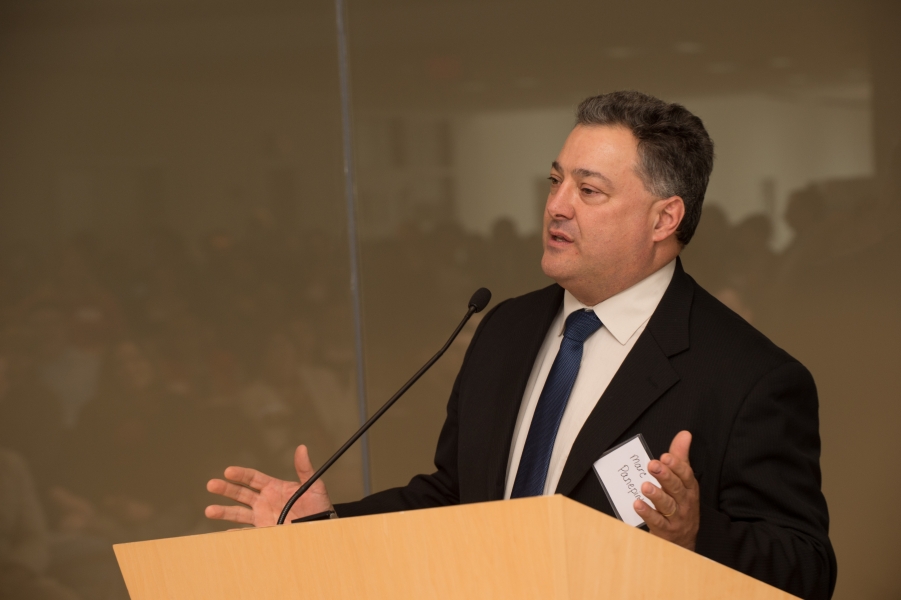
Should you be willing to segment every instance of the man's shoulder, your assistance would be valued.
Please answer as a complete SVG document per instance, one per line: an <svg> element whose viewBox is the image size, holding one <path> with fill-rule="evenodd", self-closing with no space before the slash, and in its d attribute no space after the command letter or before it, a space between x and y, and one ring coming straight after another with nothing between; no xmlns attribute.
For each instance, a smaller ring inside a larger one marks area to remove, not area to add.
<svg viewBox="0 0 901 600"><path fill-rule="evenodd" d="M537 310L550 307L558 307L562 301L564 291L562 287L554 283L543 288L537 289L521 295L506 299L498 304L496 308L508 314L531 313Z"/></svg>
<svg viewBox="0 0 901 600"><path fill-rule="evenodd" d="M693 293L689 321L689 333L691 349L706 355L716 355L722 358L728 358L765 369L773 368L786 363L800 363L772 340L710 293L692 279Z"/></svg>
<svg viewBox="0 0 901 600"><path fill-rule="evenodd" d="M524 336L530 337L546 331L561 305L564 291L559 285L553 284L544 288L501 301L487 313L479 327L481 338L487 337L492 339L499 336L505 339L509 337L511 332L518 332L517 338Z"/></svg>
<svg viewBox="0 0 901 600"><path fill-rule="evenodd" d="M780 364L798 361L761 332L707 291L688 274L680 269L674 275L674 280L648 326L668 355L679 353L683 349L691 349L691 354L708 356L731 357L735 360L744 360L764 368L774 367ZM485 317L490 330L501 334L513 328L539 328L544 332L562 304L564 291L557 283L502 301Z"/></svg>
<svg viewBox="0 0 901 600"><path fill-rule="evenodd" d="M518 323L524 320L534 321L538 315L543 315L550 311L556 311L562 303L564 290L556 283L549 286L520 295L502 300L490 310L484 321L491 321L493 326L504 324Z"/></svg>

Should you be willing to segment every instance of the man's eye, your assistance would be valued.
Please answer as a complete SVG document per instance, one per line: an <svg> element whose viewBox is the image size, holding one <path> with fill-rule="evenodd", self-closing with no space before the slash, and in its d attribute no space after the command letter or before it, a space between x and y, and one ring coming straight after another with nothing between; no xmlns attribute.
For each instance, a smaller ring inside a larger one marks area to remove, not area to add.
<svg viewBox="0 0 901 600"><path fill-rule="evenodd" d="M556 177L550 176L547 178L551 185L557 185L559 184L559 180Z"/></svg>

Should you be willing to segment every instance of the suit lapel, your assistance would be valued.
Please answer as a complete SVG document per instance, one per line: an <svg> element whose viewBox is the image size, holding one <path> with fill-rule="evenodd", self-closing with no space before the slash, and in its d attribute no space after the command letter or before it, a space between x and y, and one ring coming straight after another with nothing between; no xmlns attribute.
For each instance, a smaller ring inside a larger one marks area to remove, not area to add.
<svg viewBox="0 0 901 600"><path fill-rule="evenodd" d="M568 495L592 467L593 463L661 396L679 380L679 375L671 366L668 358L688 348L688 321L693 291L693 281L682 271L681 262L677 261L676 271L671 282L647 326L590 414L573 445L558 484L557 493Z"/></svg>
<svg viewBox="0 0 901 600"><path fill-rule="evenodd" d="M650 336L642 334L587 419L573 445L558 484L557 493L569 494L593 464L634 421L668 389L679 380L679 376L672 368L668 359Z"/></svg>
<svg viewBox="0 0 901 600"><path fill-rule="evenodd" d="M536 303L527 307L510 335L510 349L505 361L516 375L510 379L515 385L507 386L502 397L498 399L496 406L494 431L499 432L492 439L488 454L489 467L487 472L488 500L502 499L504 495L507 465L516 422L525 390L538 353L549 329L560 308L563 298L563 289L555 284L542 291L536 299Z"/></svg>

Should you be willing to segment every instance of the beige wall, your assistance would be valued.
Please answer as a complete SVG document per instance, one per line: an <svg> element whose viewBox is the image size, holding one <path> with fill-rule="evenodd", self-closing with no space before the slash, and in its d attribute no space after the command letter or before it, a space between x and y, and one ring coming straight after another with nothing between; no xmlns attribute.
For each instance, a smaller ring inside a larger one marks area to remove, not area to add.
<svg viewBox="0 0 901 600"><path fill-rule="evenodd" d="M704 285L812 369L820 391L823 485L832 514L832 535L839 561L837 598L893 598L901 594L897 562L901 529L889 512L900 486L890 473L901 414L896 363L900 358L898 223L901 123L896 108L901 77L898 4L890 0L723 3L710 0L614 4L576 0L425 3L408 0L348 1L349 56L362 287L362 331L354 331L334 3L330 2L167 0L54 2L4 4L0 12L0 444L25 458L47 526L33 532L45 555L34 568L85 598L124 598L109 543L215 529L202 516L204 480L233 462L289 477L292 446L304 440L321 462L358 423L356 374L364 368L367 401L373 410L442 344L475 288L487 285L498 300L548 284L539 267L538 223L548 167L571 126L573 108L583 96L613 89L638 88L685 104L706 120L719 154L699 235L684 253L686 268ZM374 490L396 485L429 468L451 383L476 323L471 324L445 358L372 430L370 463ZM364 457L355 447L326 478L336 501L362 494ZM819 207L806 216L790 210L806 200ZM363 335L364 361L355 356L356 333Z"/></svg>

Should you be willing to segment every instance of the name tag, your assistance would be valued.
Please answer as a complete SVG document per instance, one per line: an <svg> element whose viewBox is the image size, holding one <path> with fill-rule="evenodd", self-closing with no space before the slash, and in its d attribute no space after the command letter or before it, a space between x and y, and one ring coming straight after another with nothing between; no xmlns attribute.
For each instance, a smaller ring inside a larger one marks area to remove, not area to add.
<svg viewBox="0 0 901 600"><path fill-rule="evenodd" d="M633 508L634 500L643 500L654 509L654 505L641 491L641 487L645 480L660 488L657 481L647 470L647 465L652 459L650 451L642 435L639 434L605 453L593 466L604 490L618 518L629 525L638 526L643 525L644 521Z"/></svg>

